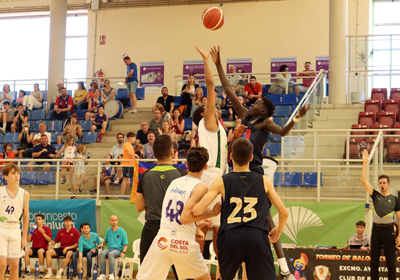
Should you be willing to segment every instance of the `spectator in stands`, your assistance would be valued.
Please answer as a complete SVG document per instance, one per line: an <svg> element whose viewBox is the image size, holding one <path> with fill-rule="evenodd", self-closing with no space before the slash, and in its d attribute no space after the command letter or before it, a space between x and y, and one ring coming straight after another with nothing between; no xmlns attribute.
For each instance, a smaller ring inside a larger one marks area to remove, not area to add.
<svg viewBox="0 0 400 280"><path fill-rule="evenodd" d="M227 75L230 84L236 88L237 84L238 85L241 78L241 76L237 74L236 73L236 69L235 65L231 64L227 67L229 68L229 73L231 74Z"/></svg>
<svg viewBox="0 0 400 280"><path fill-rule="evenodd" d="M94 90L94 94L93 98L90 98L88 108L88 112L86 112L85 116L85 120L89 120L93 118L98 112L98 108L101 104L102 105L100 97L100 91L98 88Z"/></svg>
<svg viewBox="0 0 400 280"><path fill-rule="evenodd" d="M63 120L69 117L74 113L73 102L73 97L69 96L66 88L62 88L61 90L61 94L62 95L57 98L54 106L54 110L51 115L51 119L55 120L53 119Z"/></svg>
<svg viewBox="0 0 400 280"><path fill-rule="evenodd" d="M116 92L115 89L110 86L110 80L106 79L104 83L104 86L101 92L101 100L102 104L106 104L107 101L111 100L115 100L115 96Z"/></svg>
<svg viewBox="0 0 400 280"><path fill-rule="evenodd" d="M122 133L118 133L116 137L117 141L117 143L116 145L112 147L110 154L112 157L113 158L117 158L118 155L123 154L124 140L124 134Z"/></svg>
<svg viewBox="0 0 400 280"><path fill-rule="evenodd" d="M202 97L201 106L206 106L207 102L207 97L205 96Z"/></svg>
<svg viewBox="0 0 400 280"><path fill-rule="evenodd" d="M110 220L111 227L106 231L106 235L103 242L96 248L101 248L108 243L107 249L103 250L100 255L100 275L98 280L105 280L106 266L106 257L109 261L109 278L110 280L114 279L115 259L120 257L124 259L128 246L128 240L127 235L125 230L118 226L118 217L115 215L111 215Z"/></svg>
<svg viewBox="0 0 400 280"><path fill-rule="evenodd" d="M0 108L3 107L3 103L6 101L9 101L10 103L10 107L12 108L13 106L14 94L15 93L10 91L10 86L7 84L6 83L3 87L3 91L0 95Z"/></svg>
<svg viewBox="0 0 400 280"><path fill-rule="evenodd" d="M127 68L127 76L125 79L125 83L127 86L127 90L130 98L131 110L128 111L128 113L137 113L136 107L137 105L136 91L138 86L138 79L137 77L138 73L136 64L132 62L129 56L128 56L124 58L124 63L126 64Z"/></svg>
<svg viewBox="0 0 400 280"><path fill-rule="evenodd" d="M215 87L214 89L215 99L215 105L217 110L220 110L221 108L222 99L218 97L218 91Z"/></svg>
<svg viewBox="0 0 400 280"><path fill-rule="evenodd" d="M168 95L168 88L164 86L162 89L162 96L158 98L156 103L154 107L153 105L153 111L156 110L157 106L161 105L164 107L165 111L172 115L172 112L174 108L175 100L174 96L170 95Z"/></svg>
<svg viewBox="0 0 400 280"><path fill-rule="evenodd" d="M175 142L175 137L176 133L173 131L171 129L170 125L168 121L163 121L161 129L159 129L159 135L166 135L170 136L172 144L173 143Z"/></svg>
<svg viewBox="0 0 400 280"><path fill-rule="evenodd" d="M92 82L90 85L90 89L87 94L85 99L87 99L84 101L88 103L90 99L94 97L94 93L95 89L98 89L99 87L97 82L93 81Z"/></svg>
<svg viewBox="0 0 400 280"><path fill-rule="evenodd" d="M136 135L136 145L140 143L141 144L146 144L148 141L147 137L149 130L149 124L145 121L144 120L141 124L141 129L139 130L138 131Z"/></svg>
<svg viewBox="0 0 400 280"><path fill-rule="evenodd" d="M64 86L64 85L63 81L58 81L56 85L56 88L53 94L53 102L55 102L58 97L61 96L61 90Z"/></svg>
<svg viewBox="0 0 400 280"><path fill-rule="evenodd" d="M88 178L85 171L85 167L88 163L88 161L86 161L86 158L90 159L90 156L86 157L86 145L84 144L78 144L77 149L76 147L75 159L80 159L80 161L78 161L74 162L74 167L73 180L74 182L73 195L75 195L76 191L82 192L82 187L88 180ZM77 197L73 196L72 195L71 199L75 199Z"/></svg>
<svg viewBox="0 0 400 280"><path fill-rule="evenodd" d="M271 85L271 86L268 91L269 93L274 94L281 94L286 93L286 82L288 78L288 93L291 94L293 93L293 86L295 85L295 93L299 95L300 91L299 86L294 84L292 80L291 79L291 74L286 74L283 72L288 72L289 70L288 66L286 65L281 65L279 72L282 72L282 74L277 74Z"/></svg>
<svg viewBox="0 0 400 280"><path fill-rule="evenodd" d="M114 162L115 167L115 171L114 184L122 184L123 178L123 171L122 173L123 168L121 167L122 163L121 161L117 162ZM121 159L123 158L123 154L121 154L117 156L117 159ZM137 147L136 145L135 147Z"/></svg>
<svg viewBox="0 0 400 280"><path fill-rule="evenodd" d="M189 118L192 118L194 112L200 105L201 107L201 101L203 97L203 89L201 87L197 87L196 90L195 98L193 99L192 100L192 104L190 112L190 114Z"/></svg>
<svg viewBox="0 0 400 280"><path fill-rule="evenodd" d="M302 77L307 76L314 77L314 78L303 78L303 81L302 86L297 86L299 87L299 91L305 93L311 85L313 82L317 74L315 73L300 73L296 76L298 77ZM304 68L306 69L302 72L315 72L315 70L312 70L312 67L311 62L305 62Z"/></svg>
<svg viewBox="0 0 400 280"><path fill-rule="evenodd" d="M193 104L192 100L195 99L195 96L197 92L196 90L200 87L201 88L198 84L196 84L195 78L193 73L191 73L188 78L188 83L182 86L181 93L181 103L180 101L181 106L186 106L182 111L182 115L186 117L189 117L188 112L191 112L191 108Z"/></svg>
<svg viewBox="0 0 400 280"><path fill-rule="evenodd" d="M122 164L123 170L122 168L123 174L123 180L121 186L121 195L120 200L126 200L127 198L122 196L125 195L125 190L129 188L129 179L133 177L134 173L133 171L134 159L138 157L137 156L134 152L133 145L136 141L136 137L135 133L131 132L130 131L127 135L127 140L128 140L125 144L123 150L123 159L128 159L131 161L122 161L121 166Z"/></svg>
<svg viewBox="0 0 400 280"><path fill-rule="evenodd" d="M190 136L190 148L193 147L199 146L198 145L199 141L198 132L198 127L192 120L192 130Z"/></svg>
<svg viewBox="0 0 400 280"><path fill-rule="evenodd" d="M241 123L241 119L238 117L235 121L235 122L231 129L229 129L227 137L227 141L229 144L232 140L233 136L233 134L235 127L240 127ZM225 121L224 124L225 126Z"/></svg>
<svg viewBox="0 0 400 280"><path fill-rule="evenodd" d="M106 195L109 195L109 187L113 180L115 173L115 169L109 160L113 158L111 154L106 154L105 159L108 160L104 163L102 163L102 167L100 175L100 184L104 184L105 185ZM97 190L98 186L97 185L98 176L97 173L94 177L94 189L88 192L92 195L93 195L97 194ZM105 198L108 199L108 198L109 197Z"/></svg>
<svg viewBox="0 0 400 280"><path fill-rule="evenodd" d="M16 132L22 131L22 125L28 122L28 112L23 109L23 105L22 104L18 104L17 107L17 111L15 111L14 115L13 122L11 125L11 132L15 133Z"/></svg>
<svg viewBox="0 0 400 280"><path fill-rule="evenodd" d="M29 94L29 96L24 95L23 102L24 109L32 110L34 108L39 109L37 108L42 108L43 104L42 105L43 99L44 97L43 92L41 92L39 88L39 84L35 83L34 86L34 91Z"/></svg>
<svg viewBox="0 0 400 280"><path fill-rule="evenodd" d="M79 240L78 244L79 250L73 253L72 262L73 272L72 279L78 279L78 274L83 268L83 257L86 257L87 263L87 272L86 279L91 279L92 262L92 258L96 257L98 253L97 246L101 244L100 239L96 232L91 232L90 224L86 222L81 224L81 232L83 233ZM78 262L78 256L79 258L79 265Z"/></svg>
<svg viewBox="0 0 400 280"><path fill-rule="evenodd" d="M79 82L78 83L78 88L74 93L74 99L73 97L74 103L74 107L76 111L78 111L82 108L83 109L87 109L88 107L87 100L86 102L87 91L83 82L81 81Z"/></svg>
<svg viewBox="0 0 400 280"><path fill-rule="evenodd" d="M154 132L157 137L159 134L159 128L161 128L162 124L161 114L159 109L157 109L153 111L154 119L150 121L149 125L149 129Z"/></svg>
<svg viewBox="0 0 400 280"><path fill-rule="evenodd" d="M15 104L19 104L17 103L23 104L23 99L25 95L26 97L26 91L22 90L20 90L18 96L19 97L15 100Z"/></svg>
<svg viewBox="0 0 400 280"><path fill-rule="evenodd" d="M33 229L33 225L31 228L27 239L28 243L32 241L32 248L25 248L25 254L24 258L25 262L25 273L21 278L27 278L32 276L30 264L30 256L38 256L39 260L39 278L44 278L44 259L45 253L50 242L52 238L52 233L50 228L44 225L44 218L43 214L35 214L35 221L37 225L37 229Z"/></svg>
<svg viewBox="0 0 400 280"><path fill-rule="evenodd" d="M144 144L142 150L142 158L149 159L155 159L155 156L153 152L153 145L156 138L155 133L154 131L149 131L148 136L147 134L148 139L148 143Z"/></svg>
<svg viewBox="0 0 400 280"><path fill-rule="evenodd" d="M10 143L5 143L3 147L3 151L0 155L0 159L15 159L15 155L13 151L12 150L12 144ZM14 164L14 162L12 161L9 161L5 162L0 162L0 165Z"/></svg>
<svg viewBox="0 0 400 280"><path fill-rule="evenodd" d="M101 104L98 108L98 114L95 115L92 119L93 124L91 128L91 132L95 132L97 128L99 130L104 129L104 131L107 127L108 123L108 116L104 114L104 106L102 105Z"/></svg>
<svg viewBox="0 0 400 280"><path fill-rule="evenodd" d="M49 141L47 136L48 135L44 134L41 137L41 144L37 145L33 147L32 156L35 159L46 159L49 161L42 161L30 162L29 161L27 170L29 171L33 171L33 166L34 164L39 165L43 165L42 171L48 171L50 170L51 160L55 158L58 158L59 156L56 150L53 146L49 145Z"/></svg>
<svg viewBox="0 0 400 280"><path fill-rule="evenodd" d="M74 159L75 157L76 148L73 136L72 135L68 135L64 144L62 148L58 152L56 151L57 154L60 155L64 152L64 155L62 163L63 167L62 166L61 176L63 179L60 184L65 184L67 180L66 179L66 172L68 168L69 176L69 187L68 191L72 193L72 188L73 168L74 162L69 161L69 159Z"/></svg>
<svg viewBox="0 0 400 280"><path fill-rule="evenodd" d="M39 124L39 133L36 133L34 136L32 144L35 146L41 144L41 137L42 135L46 135L48 140L48 145L51 145L51 133L46 131L47 126L46 125L46 124L42 122L42 123Z"/></svg>
<svg viewBox="0 0 400 280"><path fill-rule="evenodd" d="M158 105L158 109L159 109L161 115L161 119L164 121L168 121L172 118L171 117L170 113L166 111L162 105Z"/></svg>
<svg viewBox="0 0 400 280"><path fill-rule="evenodd" d="M250 78L250 82L245 84L244 89L244 99L245 103L249 105L255 103L255 101L260 100L262 97L262 85L256 81L256 77L255 76L251 76Z"/></svg>
<svg viewBox="0 0 400 280"><path fill-rule="evenodd" d="M13 109L10 108L10 103L9 101L5 101L3 104L3 111L5 112L0 112L0 121L2 121L3 125L3 127L0 127L0 133L1 133L5 134L6 132L11 130L11 126L13 123L14 116L16 111L15 108Z"/></svg>
<svg viewBox="0 0 400 280"><path fill-rule="evenodd" d="M347 240L347 244L342 248L345 249L349 249L347 248L353 249L357 249L355 248L350 248L353 246L359 246L361 250L367 250L370 246L371 241L371 237L368 234L364 233L365 229L365 222L363 221L358 221L356 224L356 229L357 233L353 235Z"/></svg>
<svg viewBox="0 0 400 280"><path fill-rule="evenodd" d="M172 131L175 132L175 139L171 141L176 143L180 141L181 141L184 133L184 126L185 124L184 119L181 118L179 109L177 108L175 108L173 112L173 116L170 120L170 126Z"/></svg>
<svg viewBox="0 0 400 280"><path fill-rule="evenodd" d="M66 142L67 136L70 135L73 137L75 143L79 141L80 137L81 139L83 135L81 124L77 124L78 119L76 114L72 114L70 118L70 123L66 125L62 134L62 136L57 136L57 144L61 144Z"/></svg>
<svg viewBox="0 0 400 280"><path fill-rule="evenodd" d="M20 142L20 144L17 148L17 152L14 152L15 156L19 156L19 158L23 158L25 153L31 155L33 147L33 140L34 134L29 131L30 127L29 123L24 123L22 126L22 130L18 138L18 142Z"/></svg>
<svg viewBox="0 0 400 280"><path fill-rule="evenodd" d="M79 231L76 228L72 227L72 218L69 216L64 216L64 223L65 227L59 230L54 240L50 242L46 252L47 273L44 278L48 279L53 277L52 268L52 257L58 257L63 256L65 257L63 261L62 265L56 276L57 279L61 279L61 276L64 270L68 265L73 253L78 246L80 235ZM61 243L59 248L53 248L53 246L59 242Z"/></svg>

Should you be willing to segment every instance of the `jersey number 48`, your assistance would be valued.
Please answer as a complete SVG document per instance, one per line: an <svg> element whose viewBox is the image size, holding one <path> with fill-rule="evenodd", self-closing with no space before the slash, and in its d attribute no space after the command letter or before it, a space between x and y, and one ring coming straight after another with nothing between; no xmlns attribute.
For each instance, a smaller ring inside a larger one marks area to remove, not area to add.
<svg viewBox="0 0 400 280"><path fill-rule="evenodd" d="M180 225L181 225L180 218L179 218L181 215L184 207L184 203L182 201L178 201L177 200L175 209L173 208L171 208L171 203L172 205L173 200L169 200L166 210L166 215L167 219L168 217L170 218L170 222L172 222L174 221Z"/></svg>

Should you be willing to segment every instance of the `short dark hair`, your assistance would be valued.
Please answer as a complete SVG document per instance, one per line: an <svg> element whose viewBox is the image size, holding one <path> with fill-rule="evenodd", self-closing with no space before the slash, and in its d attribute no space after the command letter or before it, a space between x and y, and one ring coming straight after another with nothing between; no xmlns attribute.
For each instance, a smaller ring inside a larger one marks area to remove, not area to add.
<svg viewBox="0 0 400 280"><path fill-rule="evenodd" d="M219 93L217 88L214 88L214 92L218 94Z"/></svg>
<svg viewBox="0 0 400 280"><path fill-rule="evenodd" d="M163 86L162 89L163 91L164 88L168 90L169 89L165 86Z"/></svg>
<svg viewBox="0 0 400 280"><path fill-rule="evenodd" d="M24 96L26 95L26 91L22 90L19 91L21 92L25 95Z"/></svg>
<svg viewBox="0 0 400 280"><path fill-rule="evenodd" d="M205 108L203 107L205 106L200 106L194 111L193 116L193 121L196 126L200 125L199 124L199 123L203 117L201 114L204 113Z"/></svg>
<svg viewBox="0 0 400 280"><path fill-rule="evenodd" d="M133 132L128 132L127 137L128 138L136 137L136 134Z"/></svg>
<svg viewBox="0 0 400 280"><path fill-rule="evenodd" d="M11 171L12 170L16 171L14 172L18 172L20 173L21 171L19 167L17 165L13 164L8 164L4 167L3 172L3 176L8 176L8 175Z"/></svg>
<svg viewBox="0 0 400 280"><path fill-rule="evenodd" d="M127 56L126 57L125 56L123 60L125 60L123 61L130 59L128 60L132 59L128 56Z"/></svg>
<svg viewBox="0 0 400 280"><path fill-rule="evenodd" d="M10 105L10 102L9 101L5 101L3 104L3 105L6 104Z"/></svg>
<svg viewBox="0 0 400 280"><path fill-rule="evenodd" d="M356 224L356 226L361 226L365 227L366 226L365 222L360 220L360 222L359 220Z"/></svg>
<svg viewBox="0 0 400 280"><path fill-rule="evenodd" d="M172 150L173 144L169 135L159 135L155 140L153 146L153 152L157 160L165 160L169 158L170 156L170 151Z"/></svg>
<svg viewBox="0 0 400 280"><path fill-rule="evenodd" d="M266 106L268 112L267 115L268 118L274 115L275 111L275 106L273 102L268 98L267 97L263 97L262 100L263 101L265 106Z"/></svg>
<svg viewBox="0 0 400 280"><path fill-rule="evenodd" d="M44 215L42 214L37 214L36 213L35 218L37 217L41 217L44 221Z"/></svg>
<svg viewBox="0 0 400 280"><path fill-rule="evenodd" d="M65 216L63 221L65 222L66 221L72 221L72 220L71 216Z"/></svg>
<svg viewBox="0 0 400 280"><path fill-rule="evenodd" d="M282 72L287 68L289 67L285 64L284 64L280 66L279 71L280 72Z"/></svg>
<svg viewBox="0 0 400 280"><path fill-rule="evenodd" d="M21 107L19 106L23 107L23 104L19 103L18 102L17 107Z"/></svg>
<svg viewBox="0 0 400 280"><path fill-rule="evenodd" d="M119 132L116 137L118 138L119 135L122 135L122 137L125 137L123 133Z"/></svg>
<svg viewBox="0 0 400 280"><path fill-rule="evenodd" d="M248 164L251 158L253 151L253 147L250 141L245 138L239 138L237 139L236 139L232 146L232 157L234 162L240 166L243 166Z"/></svg>
<svg viewBox="0 0 400 280"><path fill-rule="evenodd" d="M47 137L47 135L46 134L42 134L41 137L45 137L43 136Z"/></svg>
<svg viewBox="0 0 400 280"><path fill-rule="evenodd" d="M82 230L84 226L89 226L90 228L90 224L87 222L85 222L80 225L80 230Z"/></svg>
<svg viewBox="0 0 400 280"><path fill-rule="evenodd" d="M62 87L60 90L67 89L64 87Z"/></svg>
<svg viewBox="0 0 400 280"><path fill-rule="evenodd" d="M390 184L390 179L388 175L385 175L383 174L378 177L378 181L383 178L384 179L386 179L388 184L389 182Z"/></svg>
<svg viewBox="0 0 400 280"><path fill-rule="evenodd" d="M204 167L208 161L209 159L209 155L207 150L203 147L193 147L188 150L187 155L186 154L188 168L190 172L199 172L204 169Z"/></svg>
<svg viewBox="0 0 400 280"><path fill-rule="evenodd" d="M73 114L69 117L72 118L78 119L77 115L75 114Z"/></svg>
<svg viewBox="0 0 400 280"><path fill-rule="evenodd" d="M149 130L147 134L147 136L150 134L154 134L155 136L155 132L151 130Z"/></svg>
<svg viewBox="0 0 400 280"><path fill-rule="evenodd" d="M307 61L304 63L307 64L307 63L311 65L311 62Z"/></svg>
<svg viewBox="0 0 400 280"><path fill-rule="evenodd" d="M256 77L254 76L250 76L250 79L252 79L256 80Z"/></svg>
<svg viewBox="0 0 400 280"><path fill-rule="evenodd" d="M100 107L104 109L104 105L99 105L98 108L100 108Z"/></svg>

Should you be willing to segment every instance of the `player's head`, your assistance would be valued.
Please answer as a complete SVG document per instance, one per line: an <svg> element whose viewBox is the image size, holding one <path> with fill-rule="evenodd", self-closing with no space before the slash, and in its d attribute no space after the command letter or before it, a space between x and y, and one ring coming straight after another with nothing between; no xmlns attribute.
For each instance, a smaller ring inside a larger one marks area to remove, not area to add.
<svg viewBox="0 0 400 280"><path fill-rule="evenodd" d="M42 214L36 214L35 217L35 222L40 226L42 226L44 221L44 215Z"/></svg>
<svg viewBox="0 0 400 280"><path fill-rule="evenodd" d="M127 138L130 143L134 143L136 140L136 134L133 132L128 132L127 137Z"/></svg>
<svg viewBox="0 0 400 280"><path fill-rule="evenodd" d="M365 225L365 222L360 220L360 222L359 220L356 224L356 230L358 234L360 234L364 233L366 223Z"/></svg>
<svg viewBox="0 0 400 280"><path fill-rule="evenodd" d="M90 225L88 222L85 222L81 224L80 227L80 231L84 234L86 235L89 234L90 230L91 230Z"/></svg>
<svg viewBox="0 0 400 280"><path fill-rule="evenodd" d="M207 149L206 149L202 147L191 147L188 152L186 156L187 160L186 164L190 172L197 173L207 169L207 163L209 159L209 155Z"/></svg>
<svg viewBox="0 0 400 280"><path fill-rule="evenodd" d="M8 164L4 167L3 172L3 176L5 180L6 180L8 184L13 183L14 183L18 184L20 179L20 174L21 170L20 169L17 165L12 164Z"/></svg>
<svg viewBox="0 0 400 280"><path fill-rule="evenodd" d="M193 116L193 121L196 126L200 125L199 124L199 123L204 116L204 112L205 108L204 106L200 106L194 111Z"/></svg>
<svg viewBox="0 0 400 280"><path fill-rule="evenodd" d="M111 221L109 221L112 227L114 227L118 226L118 217L115 215L111 215L110 220Z"/></svg>
<svg viewBox="0 0 400 280"><path fill-rule="evenodd" d="M66 228L70 228L72 225L72 218L69 216L65 216L64 219L64 221L63 221Z"/></svg>
<svg viewBox="0 0 400 280"><path fill-rule="evenodd" d="M378 177L379 187L381 191L382 192L386 192L388 189L390 185L390 180L389 176L385 175L381 175Z"/></svg>
<svg viewBox="0 0 400 280"><path fill-rule="evenodd" d="M275 112L275 106L272 101L268 98L266 97L261 98L263 99L258 100L253 104L252 104L248 114L251 116L257 116L261 115L266 117L268 118L272 116Z"/></svg>
<svg viewBox="0 0 400 280"><path fill-rule="evenodd" d="M236 139L232 146L232 150L231 157L234 163L238 165L239 166L244 166L249 164L253 157L253 147L250 141L244 138L240 138Z"/></svg>
<svg viewBox="0 0 400 280"><path fill-rule="evenodd" d="M155 140L153 146L153 152L155 156L158 161L164 161L171 160L173 156L173 144L169 135L159 135Z"/></svg>

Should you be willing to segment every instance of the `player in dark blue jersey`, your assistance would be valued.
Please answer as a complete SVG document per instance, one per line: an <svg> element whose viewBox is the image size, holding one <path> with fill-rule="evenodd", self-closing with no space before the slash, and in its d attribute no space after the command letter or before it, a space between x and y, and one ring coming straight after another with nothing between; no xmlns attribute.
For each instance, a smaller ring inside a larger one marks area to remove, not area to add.
<svg viewBox="0 0 400 280"><path fill-rule="evenodd" d="M221 220L221 226L218 234L217 245L219 253L218 258L222 279L233 279L242 262L245 262L249 280L276 280L273 258L270 245L278 240L284 228L288 216L288 212L268 178L262 175L249 170L249 164L253 157L253 147L249 140L240 137L233 145L231 157L233 162L233 171L214 181L207 193L193 209L194 216L201 215L220 193L222 197ZM270 230L267 221L267 217L272 203L279 212L279 225Z"/></svg>

